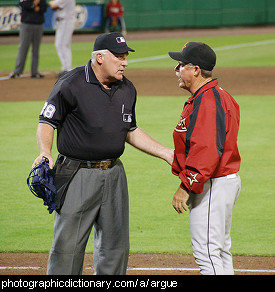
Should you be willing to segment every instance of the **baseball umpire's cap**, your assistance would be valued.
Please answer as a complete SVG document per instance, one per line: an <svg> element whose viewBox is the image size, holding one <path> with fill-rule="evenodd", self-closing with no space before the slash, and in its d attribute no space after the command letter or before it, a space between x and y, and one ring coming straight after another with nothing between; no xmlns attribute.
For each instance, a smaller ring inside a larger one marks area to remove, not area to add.
<svg viewBox="0 0 275 292"><path fill-rule="evenodd" d="M124 37L121 33L117 32L112 32L110 33L105 33L98 36L95 41L94 46L94 51L107 49L112 52L114 53L121 54L126 53L129 51L135 52L136 51L127 46L126 41Z"/></svg>
<svg viewBox="0 0 275 292"><path fill-rule="evenodd" d="M216 64L216 55L212 48L210 48L207 44L199 42L188 42L183 47L181 52L169 52L169 55L172 59L186 63L192 63L193 65L197 65L202 69L210 71L212 71L214 67Z"/></svg>

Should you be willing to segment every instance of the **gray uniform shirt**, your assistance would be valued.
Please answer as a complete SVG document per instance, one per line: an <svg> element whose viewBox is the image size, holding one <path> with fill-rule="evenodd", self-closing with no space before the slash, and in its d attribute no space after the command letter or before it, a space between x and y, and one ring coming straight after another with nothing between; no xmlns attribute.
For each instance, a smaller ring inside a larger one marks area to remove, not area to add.
<svg viewBox="0 0 275 292"><path fill-rule="evenodd" d="M74 18L74 16L76 1L74 0L55 0L57 4L57 5L61 8L56 11L56 17L59 18L66 19L70 19Z"/></svg>

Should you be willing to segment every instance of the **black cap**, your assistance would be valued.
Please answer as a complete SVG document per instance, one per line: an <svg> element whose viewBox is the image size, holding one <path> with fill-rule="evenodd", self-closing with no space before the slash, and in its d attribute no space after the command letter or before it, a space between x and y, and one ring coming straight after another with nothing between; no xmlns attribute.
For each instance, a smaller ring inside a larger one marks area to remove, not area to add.
<svg viewBox="0 0 275 292"><path fill-rule="evenodd" d="M98 36L95 41L94 46L94 51L107 49L112 52L114 53L121 54L125 53L129 51L135 52L136 51L127 46L126 41L124 37L121 33L117 32L112 32L110 33L105 33Z"/></svg>
<svg viewBox="0 0 275 292"><path fill-rule="evenodd" d="M212 71L216 63L216 55L212 48L205 44L200 42L188 42L183 47L181 52L169 52L169 55L172 59L186 63L192 63L193 65L197 65L202 69L210 71Z"/></svg>

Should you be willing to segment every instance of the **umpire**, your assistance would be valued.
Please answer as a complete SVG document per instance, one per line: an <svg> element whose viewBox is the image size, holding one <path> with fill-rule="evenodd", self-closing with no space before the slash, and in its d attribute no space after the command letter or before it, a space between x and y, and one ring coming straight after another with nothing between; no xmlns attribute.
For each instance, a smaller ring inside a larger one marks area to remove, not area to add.
<svg viewBox="0 0 275 292"><path fill-rule="evenodd" d="M59 154L54 167L56 172L55 183L58 190L53 242L49 257L47 274L81 274L83 266L86 245L92 228L94 225L94 256L95 274L108 275L126 273L129 251L129 218L128 193L126 177L122 163L118 158L124 153L125 141L137 148L149 154L163 159L171 165L173 158L173 150L166 147L154 140L136 125L135 109L136 99L136 90L133 84L123 75L125 69L128 65L127 58L129 51L135 52L127 44L122 34L116 32L99 35L95 41L91 59L86 66L75 68L57 81L52 90L40 114L37 132L37 138L40 154L35 160L33 166L39 163L43 155L49 159L51 168L54 166L51 151L55 129L57 129L57 146Z"/></svg>

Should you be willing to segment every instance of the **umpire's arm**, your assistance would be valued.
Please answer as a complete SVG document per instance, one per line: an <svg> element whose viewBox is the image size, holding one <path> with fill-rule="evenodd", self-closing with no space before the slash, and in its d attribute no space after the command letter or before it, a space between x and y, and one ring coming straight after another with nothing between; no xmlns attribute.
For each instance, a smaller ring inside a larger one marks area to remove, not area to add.
<svg viewBox="0 0 275 292"><path fill-rule="evenodd" d="M49 167L52 168L54 164L51 152L53 142L54 134L54 128L50 125L46 123L39 123L37 130L37 141L40 154L35 160L32 166L33 167L41 162L43 156L47 157L49 160Z"/></svg>
<svg viewBox="0 0 275 292"><path fill-rule="evenodd" d="M155 140L140 128L136 128L135 130L131 131L128 132L126 140L127 142L136 148L144 152L153 156L158 157L164 160L171 165L173 161L174 155L174 150L166 147Z"/></svg>

